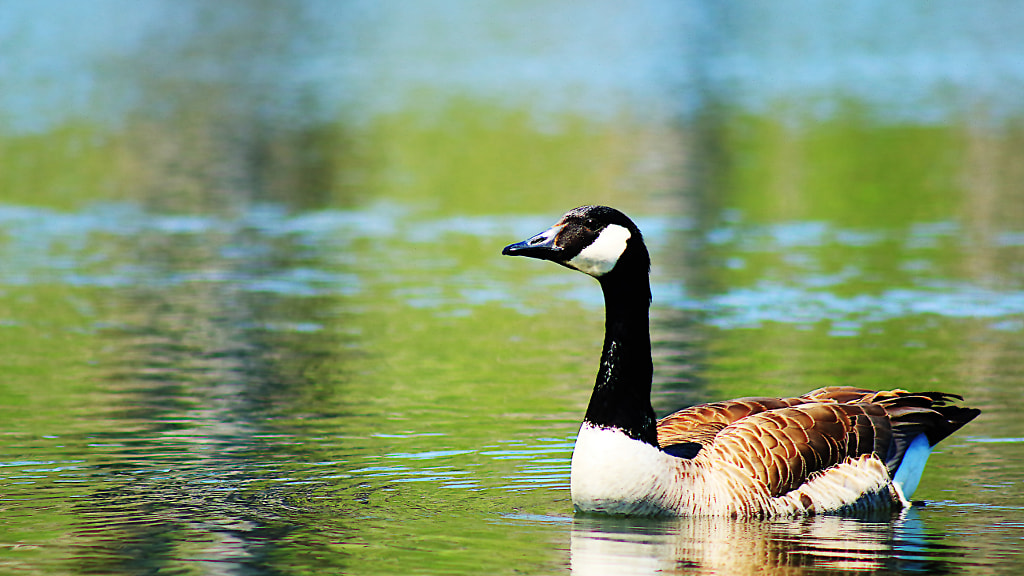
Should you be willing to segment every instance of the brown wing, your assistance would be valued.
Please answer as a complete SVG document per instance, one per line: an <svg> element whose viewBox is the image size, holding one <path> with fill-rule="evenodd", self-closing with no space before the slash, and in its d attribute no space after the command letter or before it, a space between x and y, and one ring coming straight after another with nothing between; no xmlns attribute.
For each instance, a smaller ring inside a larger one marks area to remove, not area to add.
<svg viewBox="0 0 1024 576"><path fill-rule="evenodd" d="M977 416L981 411L951 405L961 396L939 392L877 391L852 387L825 387L796 398L744 398L695 406L662 418L657 425L659 446L680 457L720 459L732 462L763 483L773 495L788 492L801 484L812 474L842 462L845 458L873 454L885 463L891 474L895 473L910 442L919 434L926 434L932 446Z"/></svg>
<svg viewBox="0 0 1024 576"><path fill-rule="evenodd" d="M881 391L845 386L831 386L817 389L803 395L802 398L817 402L858 403L866 402L871 403L889 399L920 395L899 389ZM936 393L923 393L925 397ZM953 396L947 394L943 396Z"/></svg>
<svg viewBox="0 0 1024 576"><path fill-rule="evenodd" d="M885 462L892 438L892 429L884 407L873 404L843 404L829 403L809 403L757 413L726 426L716 436L709 450L703 450L698 457L714 461L726 461L742 469L765 486L769 494L776 496L797 488L813 474L840 463L846 458L873 453Z"/></svg>
<svg viewBox="0 0 1024 576"><path fill-rule="evenodd" d="M707 446L711 444L720 430L736 421L758 413L801 404L811 401L805 398L783 398L749 397L694 406L671 414L659 420L657 424L658 441L660 446L664 447L672 445L692 442Z"/></svg>
<svg viewBox="0 0 1024 576"><path fill-rule="evenodd" d="M851 387L826 387L807 393L802 397L816 401L850 403L871 403L883 407L890 421L892 430L892 444L883 458L891 474L895 473L910 442L920 434L926 434L929 443L933 446L979 415L980 410L955 406L953 401L962 400L960 395L942 392L910 392L899 389L876 391Z"/></svg>
<svg viewBox="0 0 1024 576"><path fill-rule="evenodd" d="M817 389L806 393L801 397L811 401L820 402L827 402L848 403L863 402L867 398L879 393L873 390L847 386L831 386Z"/></svg>

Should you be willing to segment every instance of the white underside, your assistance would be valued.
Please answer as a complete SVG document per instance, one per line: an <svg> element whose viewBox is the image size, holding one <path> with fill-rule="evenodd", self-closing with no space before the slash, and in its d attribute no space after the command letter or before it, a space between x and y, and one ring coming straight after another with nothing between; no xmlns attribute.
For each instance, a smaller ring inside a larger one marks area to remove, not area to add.
<svg viewBox="0 0 1024 576"><path fill-rule="evenodd" d="M891 485L888 472L880 459L870 455L847 460L812 478L795 490L773 497L750 482L746 472L725 462L716 460L676 458L648 444L629 438L622 430L595 426L584 423L579 432L572 458L571 473L571 493L574 506L578 511L633 515L712 515L769 516L879 509L906 504L917 483L927 455L916 440L909 449L897 476L902 483L898 488Z"/></svg>
<svg viewBox="0 0 1024 576"><path fill-rule="evenodd" d="M603 229L596 239L576 256L567 262L569 266L592 276L598 277L612 270L625 250L631 234L627 228L614 224L610 224Z"/></svg>
<svg viewBox="0 0 1024 576"><path fill-rule="evenodd" d="M571 492L574 505L578 510L619 514L649 514L657 512L659 507L656 496L671 476L678 472L672 462L675 458L644 442L630 438L622 430L594 426L584 422L578 434L572 458L571 471Z"/></svg>
<svg viewBox="0 0 1024 576"><path fill-rule="evenodd" d="M893 478L893 482L905 502L909 502L917 488L932 448L925 434L919 434L911 443L907 449L900 464Z"/></svg>

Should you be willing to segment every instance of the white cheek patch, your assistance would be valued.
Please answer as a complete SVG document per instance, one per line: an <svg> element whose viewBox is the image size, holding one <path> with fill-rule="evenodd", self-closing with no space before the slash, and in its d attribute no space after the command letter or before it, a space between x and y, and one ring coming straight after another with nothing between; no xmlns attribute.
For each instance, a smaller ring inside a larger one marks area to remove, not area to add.
<svg viewBox="0 0 1024 576"><path fill-rule="evenodd" d="M594 241L576 256L567 262L568 265L591 276L598 277L612 270L625 250L632 233L626 228L619 225L612 224L605 227Z"/></svg>

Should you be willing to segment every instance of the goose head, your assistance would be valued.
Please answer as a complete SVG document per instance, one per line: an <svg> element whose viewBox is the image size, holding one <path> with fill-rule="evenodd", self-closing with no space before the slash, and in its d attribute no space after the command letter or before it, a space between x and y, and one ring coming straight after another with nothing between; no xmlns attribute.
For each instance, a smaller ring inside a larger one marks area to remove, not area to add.
<svg viewBox="0 0 1024 576"><path fill-rule="evenodd" d="M650 266L650 258L639 229L626 215L614 208L588 205L569 210L556 224L526 240L506 246L502 251L503 255L523 256L552 261L569 268L585 273L602 281L617 276L626 271L648 273Z"/></svg>

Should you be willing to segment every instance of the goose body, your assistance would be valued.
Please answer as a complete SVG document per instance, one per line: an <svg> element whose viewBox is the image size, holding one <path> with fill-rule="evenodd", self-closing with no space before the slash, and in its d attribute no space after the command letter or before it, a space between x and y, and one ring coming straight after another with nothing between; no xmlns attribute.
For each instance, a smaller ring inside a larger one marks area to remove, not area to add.
<svg viewBox="0 0 1024 576"><path fill-rule="evenodd" d="M792 398L744 398L694 406L656 420L650 399L653 368L649 333L650 259L640 231L630 219L616 209L602 206L583 206L567 212L554 226L524 241L506 246L502 253L549 260L597 278L604 292L606 316L605 337L597 380L573 451L570 482L573 506L583 512L638 515L698 515L771 516L835 512L860 512L898 508L908 505L933 446L977 416L981 411L952 404L961 397L941 392L876 391L850 387L827 387Z"/></svg>

